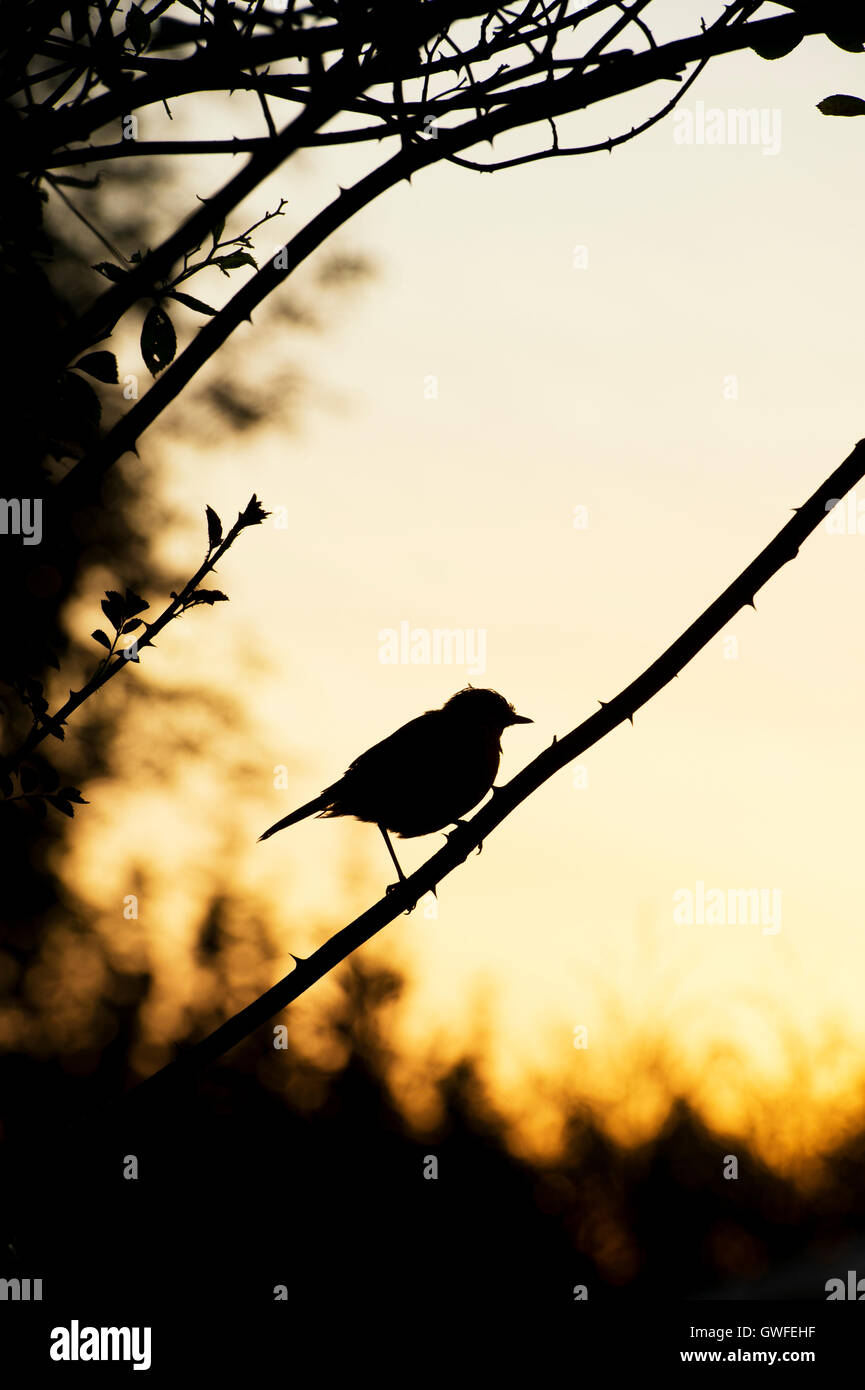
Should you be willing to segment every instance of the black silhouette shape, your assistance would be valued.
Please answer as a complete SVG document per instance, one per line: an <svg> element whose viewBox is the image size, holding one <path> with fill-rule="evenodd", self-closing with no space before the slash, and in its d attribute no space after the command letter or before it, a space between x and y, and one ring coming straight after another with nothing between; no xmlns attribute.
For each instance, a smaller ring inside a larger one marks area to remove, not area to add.
<svg viewBox="0 0 865 1390"><path fill-rule="evenodd" d="M507 726L534 721L515 713L513 706L496 691L469 687L454 694L441 709L429 711L412 720L358 757L340 780L265 831L260 840L316 813L320 817L352 816L364 822L375 823L381 832L401 882L406 881L389 838L388 830L404 839L429 834L454 823L480 802L493 785L501 757L501 734Z"/></svg>

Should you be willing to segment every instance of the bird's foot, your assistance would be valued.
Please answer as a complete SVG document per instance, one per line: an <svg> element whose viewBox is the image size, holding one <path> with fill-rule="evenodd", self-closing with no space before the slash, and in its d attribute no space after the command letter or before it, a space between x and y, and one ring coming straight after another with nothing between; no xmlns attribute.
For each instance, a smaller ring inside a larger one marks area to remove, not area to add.
<svg viewBox="0 0 865 1390"><path fill-rule="evenodd" d="M399 882L392 884L386 885L386 895L389 895L402 889L407 881L404 877ZM417 905L417 899L406 908L404 915L410 915L414 910Z"/></svg>
<svg viewBox="0 0 865 1390"><path fill-rule="evenodd" d="M467 821L458 820L454 822L455 828L453 831L445 833L445 838L449 841L452 839L458 839L470 833L470 827ZM483 841L481 841L477 848L477 853L480 854L483 848Z"/></svg>

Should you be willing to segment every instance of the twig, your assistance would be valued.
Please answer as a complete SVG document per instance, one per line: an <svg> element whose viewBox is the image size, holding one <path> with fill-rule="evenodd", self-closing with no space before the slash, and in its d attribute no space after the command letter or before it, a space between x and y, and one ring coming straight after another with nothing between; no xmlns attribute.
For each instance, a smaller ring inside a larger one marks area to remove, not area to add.
<svg viewBox="0 0 865 1390"><path fill-rule="evenodd" d="M147 623L145 634L133 640L136 661L141 650L154 644L154 640L170 622L191 607L226 597L216 591L206 591L207 597L198 597L200 583L215 567L243 529L260 523L268 515L254 494L223 540L219 521L212 509L207 508L209 541L206 559L178 593L172 593L171 600L153 622ZM73 713L88 699L131 663L129 653L114 654L117 640L121 632L128 630L122 618L115 626L115 638L110 644L107 657L102 660L92 675L78 691L70 692L68 700L53 714L46 713L39 716L21 746L2 761L2 771L7 774L13 771L50 735L63 738L63 729ZM150 606L142 601L128 616L139 613Z"/></svg>
<svg viewBox="0 0 865 1390"><path fill-rule="evenodd" d="M66 500L81 495L130 448L229 336L273 290L336 230L379 195L421 169L507 131L569 112L644 86L694 62L703 63L713 56L751 46L757 33L764 41L801 32L800 19L785 16L729 29L711 29L583 75L573 75L526 90L508 107L439 132L438 139L419 142L399 151L360 180L312 218L282 250L279 269L271 259L218 312L137 403L87 455L71 468L56 490ZM115 319L142 291L138 273L155 259L171 261L182 250L198 214L156 252L99 299L71 331L71 342L85 331L92 333L102 319ZM258 157L253 155L249 166L207 204L210 210L236 202L234 186L239 179L252 185L258 176L249 170ZM201 213L201 226L215 220Z"/></svg>
<svg viewBox="0 0 865 1390"><path fill-rule="evenodd" d="M92 234L116 259L121 266L127 266L129 263L126 257L94 226L80 209L75 206L50 174L46 174L46 178L53 191L59 196L76 218L78 218Z"/></svg>

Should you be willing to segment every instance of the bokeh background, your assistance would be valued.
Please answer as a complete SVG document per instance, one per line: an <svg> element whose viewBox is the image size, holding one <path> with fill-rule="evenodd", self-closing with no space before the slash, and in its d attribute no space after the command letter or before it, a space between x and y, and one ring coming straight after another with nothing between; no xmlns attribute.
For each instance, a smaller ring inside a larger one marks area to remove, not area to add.
<svg viewBox="0 0 865 1390"><path fill-rule="evenodd" d="M200 563L206 502L229 523L254 490L273 515L234 546L216 577L231 603L189 613L82 717L63 753L91 805L40 839L39 872L51 887L0 959L8 988L0 1023L15 1098L9 1123L17 1141L32 1125L36 1093L64 1112L149 1073L250 1000L382 893L392 871L374 827L310 820L259 846L258 833L339 775L359 751L469 682L496 687L536 722L505 733L501 781L635 677L750 561L860 437L864 125L819 114L823 96L863 90L861 60L814 38L777 63L742 54L712 62L683 105L777 111L781 146L678 144L674 117L614 153L537 164L488 177L435 166L366 210L236 337L118 470L116 532L89 553L63 612L72 667L90 669L102 590L132 584L155 606ZM274 1053L267 1029L205 1084L185 1123L188 1146L229 1143L213 1114L231 1119L231 1159L253 1182L262 1149L293 1152L304 1183L347 1180L334 1154L355 1154L353 1195L332 1219L340 1241L372 1188L393 1240L426 1153L462 1175L464 1211L481 1212L474 1245L493 1259L493 1204L504 1202L519 1249L537 1251L545 1270L621 1292L660 1283L667 1294L761 1286L794 1260L857 1238L865 1207L850 1182L865 1129L861 817L865 523L855 527L820 531L737 620L634 720L540 790L454 876L285 1015L291 1047ZM159 242L183 205L222 186L232 161L186 158L114 179L85 199L129 252ZM256 244L260 261L367 165L359 148L307 152L248 201L238 231L287 198ZM678 924L673 895L698 885L779 890L782 926ZM486 666L382 663L382 632L401 625L485 634ZM258 105L241 94L173 103L171 135L259 133ZM100 251L56 199L48 210L71 300L91 298ZM562 122L562 133L587 142L629 127L657 101L647 93ZM121 372L147 378L132 333L118 343ZM692 3L667 6L668 37L700 17ZM397 846L406 869L442 843L436 837ZM192 289L214 304L231 289L215 272ZM167 138L168 115L152 107L139 138ZM727 1154L743 1164L738 1184L721 1177ZM178 310L181 342L200 321ZM529 147L521 134L495 154Z"/></svg>

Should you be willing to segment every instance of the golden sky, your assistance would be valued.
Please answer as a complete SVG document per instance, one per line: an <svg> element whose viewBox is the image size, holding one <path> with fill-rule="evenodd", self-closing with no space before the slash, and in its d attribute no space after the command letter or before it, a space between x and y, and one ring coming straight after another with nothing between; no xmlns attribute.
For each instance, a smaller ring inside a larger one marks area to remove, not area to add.
<svg viewBox="0 0 865 1390"><path fill-rule="evenodd" d="M254 489L276 516L237 544L218 575L232 602L178 622L147 659L152 679L174 689L189 681L240 692L253 738L239 727L231 756L253 763L253 794L236 805L206 756L179 784L143 789L131 778L84 791L94 803L75 823L71 850L77 886L112 921L129 886L132 838L151 865L144 925L178 990L210 863L231 844L237 895L264 907L285 950L271 977L380 895L392 872L375 827L310 820L259 846L259 831L338 776L360 751L471 680L498 689L535 723L505 732L501 781L635 677L751 560L861 436L865 121L826 119L814 107L830 92L865 93L865 69L855 57L814 38L777 63L747 53L715 61L684 99L685 110L749 107L780 114L780 148L676 143L672 117L615 154L540 163L489 177L439 166L387 195L353 221L335 244L373 260L377 275L339 304L327 332L303 338L285 331L284 363L300 362L311 382L299 427L196 444L178 433L176 405L148 439L179 526L153 542L182 578L198 564L205 501L230 520ZM554 1137L563 1088L595 1100L618 1136L637 1137L661 1118L668 1086L688 1090L718 1125L755 1127L771 1158L833 1139L864 1066L862 852L865 536L819 531L746 612L628 726L545 786L439 889L438 917L401 917L368 950L406 970L411 984L393 1022L406 1056L400 1086L430 1047L450 1057L482 1037L493 1091L530 1147ZM285 195L288 215L262 233L263 256L366 167L361 150L313 152L275 176L237 219L237 231ZM401 624L485 634L486 668L381 663L380 634ZM698 887L780 892L780 928L675 922L674 893ZM563 124L561 135L592 140L628 127L656 101L654 91ZM256 109L239 96L209 108L207 134L258 132ZM282 342L245 325L238 336L264 377L278 363ZM223 182L231 163L185 161L187 184L203 197ZM413 868L442 844L438 837L401 843L402 864ZM670 32L699 24L699 6L671 6ZM140 138L164 137L168 119L153 107ZM94 594L73 613L82 634L93 628ZM201 119L176 103L173 137ZM206 299L228 289L225 281L192 287ZM288 790L274 790L274 767L288 768ZM588 1048L573 1047L576 1027L588 1028Z"/></svg>

